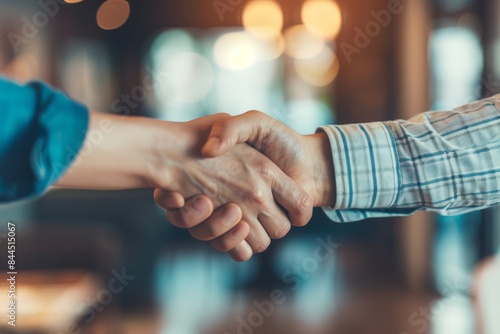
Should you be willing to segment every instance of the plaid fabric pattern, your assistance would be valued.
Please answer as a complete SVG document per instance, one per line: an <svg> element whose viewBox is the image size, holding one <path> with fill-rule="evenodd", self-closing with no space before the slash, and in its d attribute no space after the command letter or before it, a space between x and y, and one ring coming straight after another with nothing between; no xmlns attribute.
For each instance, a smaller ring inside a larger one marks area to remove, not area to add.
<svg viewBox="0 0 500 334"><path fill-rule="evenodd" d="M337 190L337 199L335 205L324 209L328 216L336 222L347 222L377 217L409 215L418 210L432 211L444 215L454 215L495 206L500 204L500 94L492 97L466 105L450 111L438 111L422 113L410 119L362 124L325 126L320 129L328 134L331 143Z"/></svg>

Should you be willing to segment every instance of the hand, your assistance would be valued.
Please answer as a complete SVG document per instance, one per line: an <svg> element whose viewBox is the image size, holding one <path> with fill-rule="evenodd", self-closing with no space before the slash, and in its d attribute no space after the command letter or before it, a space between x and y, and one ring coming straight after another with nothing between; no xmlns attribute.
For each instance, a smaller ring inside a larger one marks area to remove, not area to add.
<svg viewBox="0 0 500 334"><path fill-rule="evenodd" d="M225 150L223 155L205 158L200 155L201 148L214 122L225 118L225 115L215 115L190 122L177 124L176 139L174 152L164 159L159 159L158 164L153 169L157 182L157 188L177 192L186 199L199 194L207 196L214 207L221 208L213 217L221 216L216 223L197 226L191 223L196 220L170 219L174 225L190 229L190 233L199 240L212 240L224 233L229 228L233 228L240 220L244 221L231 232L236 239L246 238L247 242L240 242L232 255L236 260L246 260L255 252L262 252L268 247L271 238L280 238L287 234L292 223L296 225L305 225L312 215L312 201L307 193L294 183L290 178L265 156L246 144L233 145ZM157 202L162 204L162 191L157 189L154 194ZM205 202L193 201L195 207ZM289 214L287 218L278 204ZM212 243L217 247L217 240Z"/></svg>
<svg viewBox="0 0 500 334"><path fill-rule="evenodd" d="M208 140L202 151L205 156L212 157L224 154L238 143L246 142L262 152L272 160L287 174L312 196L314 206L320 206L334 204L335 200L335 193L334 174L330 147L327 135L323 133L307 136L302 136L279 122L262 113L255 111L250 111L243 115L229 118L218 119L214 124ZM167 213L169 220L177 224L195 226L199 228L208 228L213 225L217 225L220 220L229 220L237 215L238 208L234 207L225 208L214 213L208 199L199 196L185 201L181 194L158 191L156 197L158 205L171 211ZM212 240L212 246L221 251L230 251L230 255L239 254L239 247L234 247L238 242L239 233L245 229L245 225L237 225L232 230L228 228L219 230L220 236ZM203 204L195 207L194 202ZM293 225L300 226L305 224L298 223ZM231 225L238 223L234 219Z"/></svg>

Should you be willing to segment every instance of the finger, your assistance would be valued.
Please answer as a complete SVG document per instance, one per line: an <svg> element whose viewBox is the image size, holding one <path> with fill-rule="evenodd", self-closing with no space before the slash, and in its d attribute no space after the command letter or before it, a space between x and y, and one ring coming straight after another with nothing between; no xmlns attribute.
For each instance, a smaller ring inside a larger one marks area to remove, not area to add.
<svg viewBox="0 0 500 334"><path fill-rule="evenodd" d="M194 227L189 229L190 234L196 239L203 241L207 241L212 240L223 235L229 231L241 221L242 216L242 212L239 206L235 204L229 204L217 210L204 222Z"/></svg>
<svg viewBox="0 0 500 334"><path fill-rule="evenodd" d="M250 231L250 227L247 222L241 221L234 227L229 231L223 235L211 241L210 243L213 248L220 252L227 252L233 249L242 242L243 242L248 235Z"/></svg>
<svg viewBox="0 0 500 334"><path fill-rule="evenodd" d="M270 121L273 119L263 113L256 111L250 111L242 115L226 118L218 119L213 125L207 142L202 149L202 154L208 157L215 157L227 152L238 143L253 142L255 141L266 132L269 127Z"/></svg>
<svg viewBox="0 0 500 334"><path fill-rule="evenodd" d="M273 207L269 213L261 212L258 216L259 221L266 231L268 235L271 239L280 239L284 237L290 231L291 227L291 223L282 211L274 204Z"/></svg>
<svg viewBox="0 0 500 334"><path fill-rule="evenodd" d="M215 121L221 120L225 118L231 117L232 116L226 113L217 113L219 114L215 114L193 120L189 122L191 128L194 128L193 127L198 129L198 133L201 137L206 138L211 130L211 129Z"/></svg>
<svg viewBox="0 0 500 334"><path fill-rule="evenodd" d="M154 194L154 199L158 206L164 209L169 210L179 209L185 206L185 199L180 193L174 192L170 192L164 191L160 189L155 189Z"/></svg>
<svg viewBox="0 0 500 334"><path fill-rule="evenodd" d="M266 229L263 227L261 222L254 217L243 217L243 220L247 222L250 227L250 232L246 238L247 243L252 249L252 253L261 253L267 249L271 243L271 239L267 233Z"/></svg>
<svg viewBox="0 0 500 334"><path fill-rule="evenodd" d="M273 196L275 200L287 213L288 218L293 226L304 226L311 220L313 212L313 202L311 197L282 171L279 169L271 180L271 187L273 192Z"/></svg>
<svg viewBox="0 0 500 334"><path fill-rule="evenodd" d="M180 209L167 211L167 217L170 222L175 226L182 228L192 228L200 224L206 220L213 212L213 203L207 196L199 195L192 198L188 199L185 206Z"/></svg>
<svg viewBox="0 0 500 334"><path fill-rule="evenodd" d="M244 217L244 220L249 224L250 228L250 232L246 239L247 243L251 248L253 253L261 253L267 249L271 243L271 239L262 225L256 218Z"/></svg>
<svg viewBox="0 0 500 334"><path fill-rule="evenodd" d="M249 244L245 241L242 241L241 243L231 250L227 252L230 257L234 260L240 262L248 261L252 257L253 253L252 249Z"/></svg>

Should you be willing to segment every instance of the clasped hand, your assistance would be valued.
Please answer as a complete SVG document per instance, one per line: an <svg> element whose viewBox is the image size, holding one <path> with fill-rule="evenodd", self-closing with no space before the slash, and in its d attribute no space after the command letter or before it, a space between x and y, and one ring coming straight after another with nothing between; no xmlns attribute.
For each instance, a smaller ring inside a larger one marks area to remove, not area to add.
<svg viewBox="0 0 500 334"><path fill-rule="evenodd" d="M330 146L327 135L321 132L313 135L303 136L275 120L258 111L251 111L239 116L231 117L225 114L211 116L185 123L185 131L198 134L190 141L180 143L189 154L183 159L176 159L178 163L165 186L155 190L155 199L158 205L167 210L167 217L174 226L188 229L191 235L198 240L209 241L216 250L227 253L236 261L246 261L255 253L259 253L267 249L272 239L284 238L292 226L305 226L312 217L312 207L333 204L335 200Z"/></svg>

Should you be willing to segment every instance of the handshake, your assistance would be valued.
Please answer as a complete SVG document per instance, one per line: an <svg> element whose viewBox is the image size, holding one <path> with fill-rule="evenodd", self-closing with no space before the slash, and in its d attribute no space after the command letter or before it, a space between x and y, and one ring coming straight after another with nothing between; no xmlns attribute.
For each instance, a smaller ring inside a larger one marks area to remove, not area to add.
<svg viewBox="0 0 500 334"><path fill-rule="evenodd" d="M182 123L166 122L144 118L91 113L89 129L83 147L66 173L58 182L59 186L108 189L155 188L155 201L168 211L167 216L174 225L188 229L194 238L210 242L215 249L227 253L236 260L244 261L265 250L273 239L284 237L292 226L305 226L311 218L313 206L329 206L335 209L326 212L331 220L345 222L369 218L410 215L421 209L447 215L459 214L499 205L498 184L489 180L499 180L498 111L496 97L479 107L474 103L451 111L422 113L411 119L327 127L313 135L302 136L279 122L257 111L251 111L236 117L220 114ZM478 124L483 127L473 134L468 129ZM489 175L478 179L477 175Z"/></svg>
<svg viewBox="0 0 500 334"><path fill-rule="evenodd" d="M251 111L242 115L232 117L226 114L218 114L179 124L179 138L170 144L175 146L174 152L183 152L182 156L172 157L158 164L164 167L169 164L162 174L161 168L155 169L155 200L160 207L166 209L169 221L177 227L186 228L195 239L209 241L212 247L219 251L228 253L235 261L248 261L253 254L263 252L270 244L272 239L284 238L292 226L305 226L311 218L313 207L335 205L335 181L329 140L327 135L321 132L311 135L303 136L277 121L258 111Z"/></svg>

